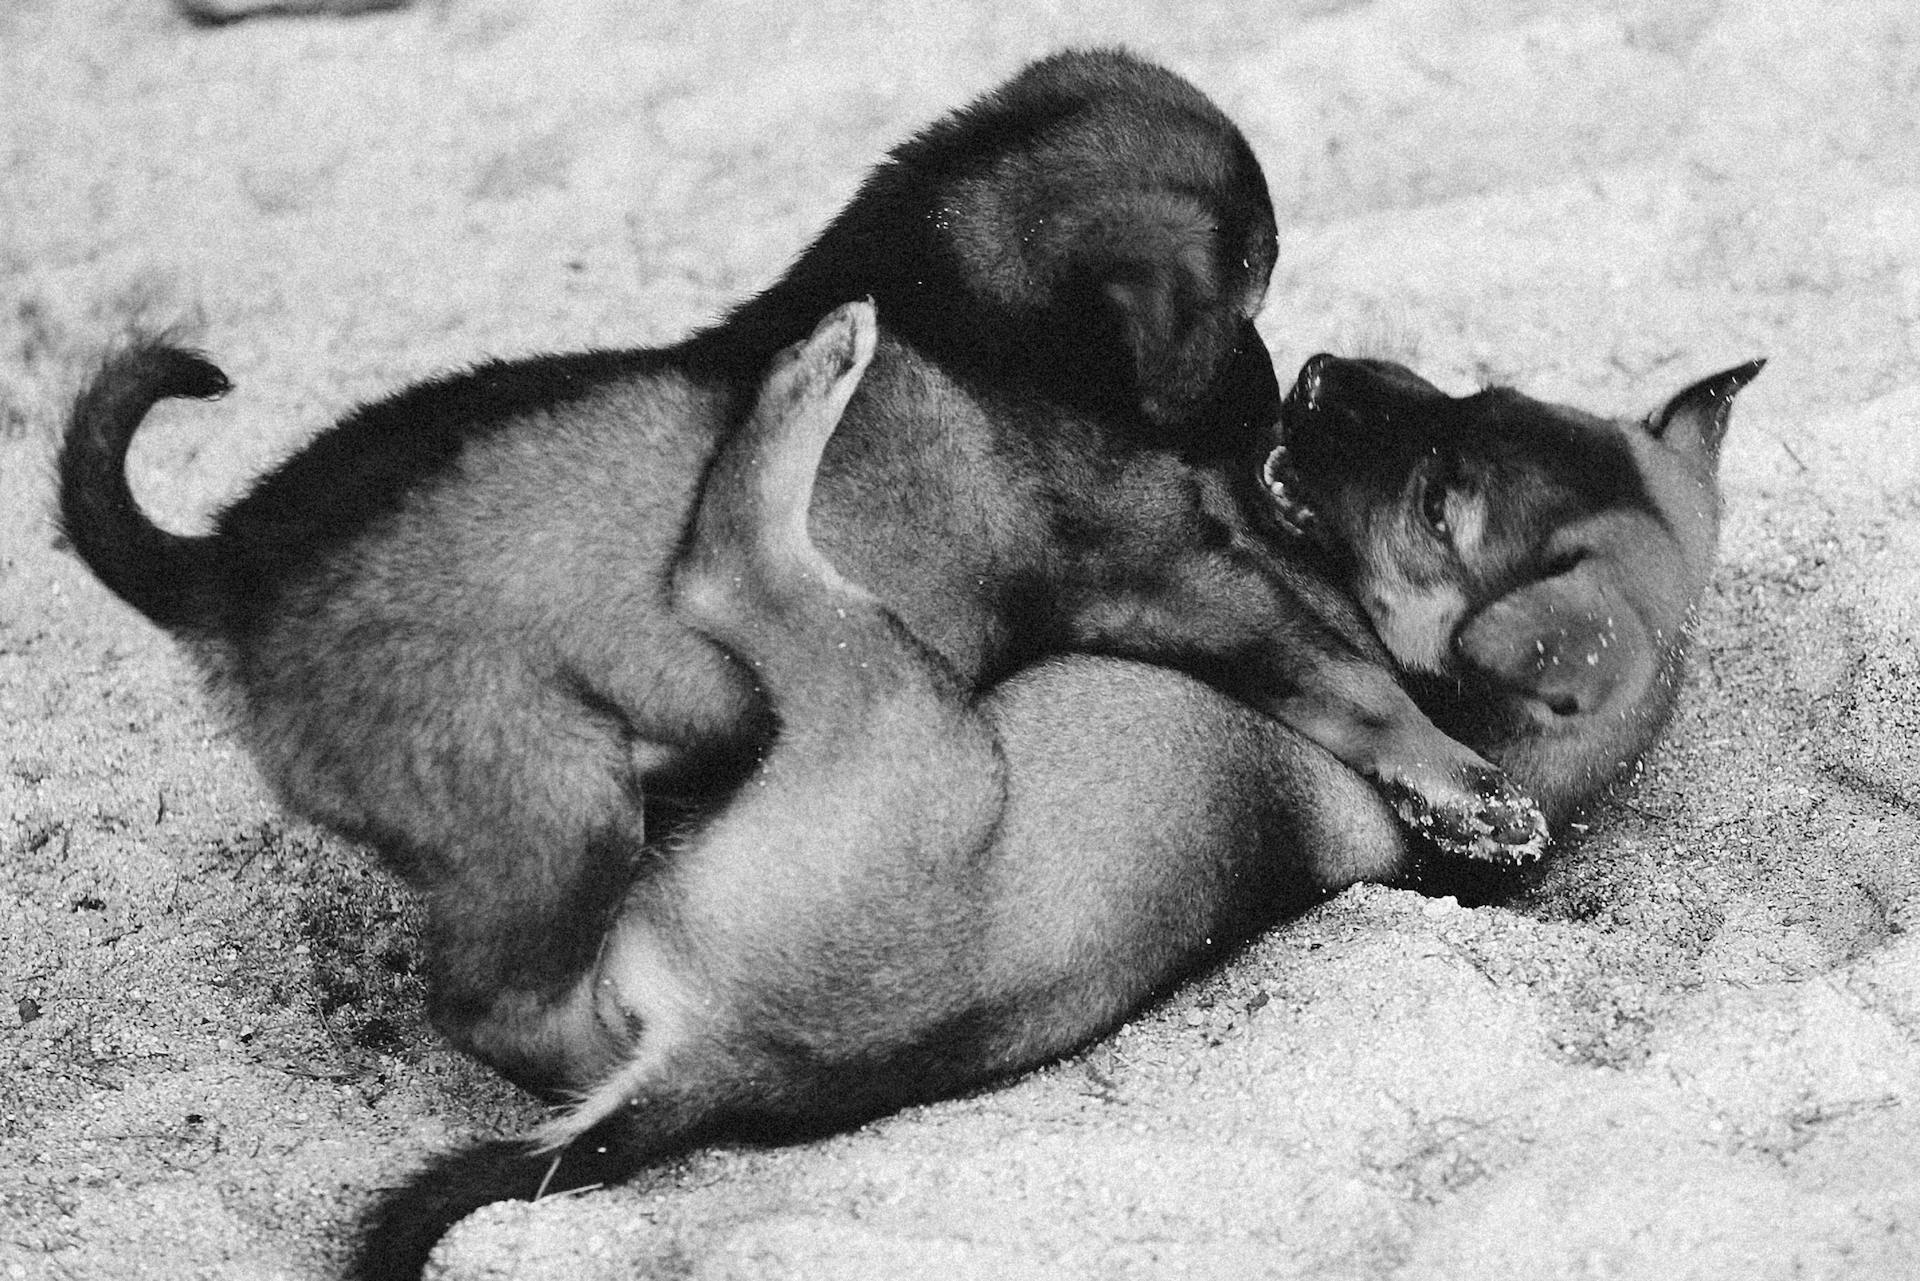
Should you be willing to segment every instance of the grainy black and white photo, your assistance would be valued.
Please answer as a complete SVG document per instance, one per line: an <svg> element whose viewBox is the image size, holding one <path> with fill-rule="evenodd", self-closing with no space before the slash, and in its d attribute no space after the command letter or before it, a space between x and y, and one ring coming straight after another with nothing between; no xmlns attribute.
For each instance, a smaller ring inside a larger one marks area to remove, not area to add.
<svg viewBox="0 0 1920 1281"><path fill-rule="evenodd" d="M1906 0L1202 0L1195 4L516 0L12 0L0 8L0 1281L500 1281L510 1279L1555 1281L1597 1277L1879 1280L1920 1274L1920 13Z"/></svg>

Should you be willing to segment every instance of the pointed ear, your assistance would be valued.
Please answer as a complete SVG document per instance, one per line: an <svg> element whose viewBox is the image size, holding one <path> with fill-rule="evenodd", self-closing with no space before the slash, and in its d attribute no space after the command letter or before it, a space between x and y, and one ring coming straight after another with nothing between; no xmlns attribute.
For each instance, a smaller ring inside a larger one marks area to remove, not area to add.
<svg viewBox="0 0 1920 1281"><path fill-rule="evenodd" d="M1679 450L1698 455L1709 463L1716 461L1729 421L1734 395L1759 373L1766 363L1765 359L1756 359L1708 377L1681 391L1647 421L1653 435Z"/></svg>

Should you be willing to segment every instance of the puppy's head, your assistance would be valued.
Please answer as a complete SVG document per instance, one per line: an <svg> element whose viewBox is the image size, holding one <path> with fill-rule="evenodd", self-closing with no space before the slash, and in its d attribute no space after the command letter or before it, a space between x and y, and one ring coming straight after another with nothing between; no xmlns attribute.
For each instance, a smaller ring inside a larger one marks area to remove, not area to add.
<svg viewBox="0 0 1920 1281"><path fill-rule="evenodd" d="M1710 569L1720 513L1713 477L1734 394L1760 370L1756 360L1690 386L1643 420L1609 420L1498 388L1454 398L1397 363L1321 356L1308 361L1282 406L1284 444L1269 463L1268 480L1282 527L1321 544L1342 566L1384 645L1407 673L1470 686L1506 713L1547 730L1607 718L1658 725L1669 709L1689 614Z"/></svg>
<svg viewBox="0 0 1920 1281"><path fill-rule="evenodd" d="M1073 403L1123 411L1156 436L1231 456L1256 432L1270 431L1278 392L1264 346L1251 324L1264 299L1277 254L1275 214L1263 170L1242 132L1205 94L1176 74L1117 49L1066 51L1041 60L895 153L894 168L931 184L928 219L943 258L951 254L959 288L986 304L987 325L964 334L965 357L992 350L996 378L1021 367Z"/></svg>

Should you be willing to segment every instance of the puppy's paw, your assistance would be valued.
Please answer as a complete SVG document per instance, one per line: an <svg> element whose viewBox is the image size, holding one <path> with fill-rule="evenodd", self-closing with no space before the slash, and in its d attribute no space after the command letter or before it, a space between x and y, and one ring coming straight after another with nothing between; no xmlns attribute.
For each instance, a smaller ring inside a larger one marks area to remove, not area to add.
<svg viewBox="0 0 1920 1281"><path fill-rule="evenodd" d="M836 426L871 360L877 346L877 312L870 299L844 304L823 316L809 337L777 353L764 379L755 413L757 432L775 446L785 441L815 456Z"/></svg>
<svg viewBox="0 0 1920 1281"><path fill-rule="evenodd" d="M1383 791L1404 823L1448 854L1496 862L1517 863L1540 858L1549 839L1546 820L1538 804L1494 767L1476 763L1450 770L1419 770L1382 780Z"/></svg>
<svg viewBox="0 0 1920 1281"><path fill-rule="evenodd" d="M876 310L871 300L844 304L823 318L808 338L779 352L769 364L752 411L718 452L705 482L691 539L674 569L674 607L689 621L725 641L776 617L795 602L867 603L871 596L842 578L814 544L809 529L810 506L823 453L875 353L877 342Z"/></svg>

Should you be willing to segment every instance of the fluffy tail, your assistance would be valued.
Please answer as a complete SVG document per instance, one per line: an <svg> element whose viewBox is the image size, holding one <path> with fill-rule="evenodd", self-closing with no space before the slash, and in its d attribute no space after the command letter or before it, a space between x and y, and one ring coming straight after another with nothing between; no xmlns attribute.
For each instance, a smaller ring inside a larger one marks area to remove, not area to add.
<svg viewBox="0 0 1920 1281"><path fill-rule="evenodd" d="M125 476L125 461L131 441L147 412L160 400L173 397L216 398L231 386L220 369L198 355L148 338L112 355L76 401L59 456L59 524L81 558L108 588L164 629L193 631L211 626L218 617L221 596L213 538L180 536L158 528L137 506Z"/></svg>
<svg viewBox="0 0 1920 1281"><path fill-rule="evenodd" d="M660 1154L658 1148L636 1143L618 1123L606 1123L556 1152L522 1140L498 1140L484 1143L438 1157L403 1186L386 1191L366 1219L349 1274L353 1281L418 1281L436 1242L456 1223L474 1211L498 1201L525 1200L624 1181Z"/></svg>

